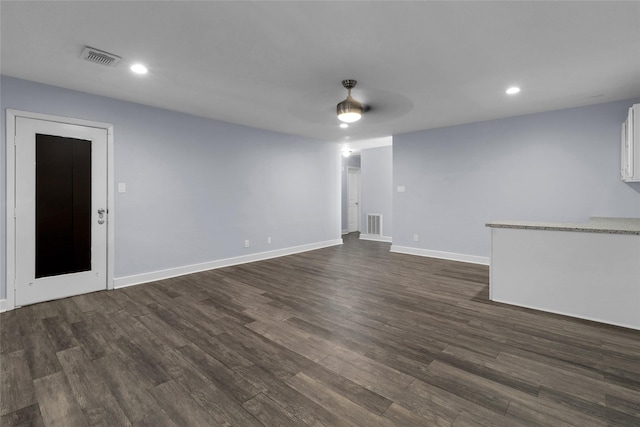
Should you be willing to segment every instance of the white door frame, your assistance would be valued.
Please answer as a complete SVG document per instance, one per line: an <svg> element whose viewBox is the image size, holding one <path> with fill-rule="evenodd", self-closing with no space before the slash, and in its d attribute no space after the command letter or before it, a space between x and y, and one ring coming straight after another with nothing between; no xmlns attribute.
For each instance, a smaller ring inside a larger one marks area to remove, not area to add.
<svg viewBox="0 0 640 427"><path fill-rule="evenodd" d="M350 190L350 178L351 180L350 172L357 171L358 175L359 175L358 186L357 214L357 232L361 232L361 167L348 166L347 169L347 211L349 210ZM347 213L347 232L350 232L349 227L349 217Z"/></svg>
<svg viewBox="0 0 640 427"><path fill-rule="evenodd" d="M114 257L115 253L114 242L114 169L113 124L29 112L7 109L6 114L6 227L7 234L6 249L6 311L15 309L16 256L15 252L16 242L15 217L15 188L16 174L15 163L16 159L15 142L15 128L16 118L20 117L103 129L107 131L107 207L108 211L107 232L107 289L114 289Z"/></svg>

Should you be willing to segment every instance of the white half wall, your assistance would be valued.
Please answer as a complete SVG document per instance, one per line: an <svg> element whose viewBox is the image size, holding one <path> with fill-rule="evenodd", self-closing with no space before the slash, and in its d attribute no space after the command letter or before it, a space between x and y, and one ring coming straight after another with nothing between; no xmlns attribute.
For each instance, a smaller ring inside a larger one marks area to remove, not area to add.
<svg viewBox="0 0 640 427"><path fill-rule="evenodd" d="M490 300L631 328L640 329L640 235L525 229L491 228L492 242L490 285Z"/></svg>

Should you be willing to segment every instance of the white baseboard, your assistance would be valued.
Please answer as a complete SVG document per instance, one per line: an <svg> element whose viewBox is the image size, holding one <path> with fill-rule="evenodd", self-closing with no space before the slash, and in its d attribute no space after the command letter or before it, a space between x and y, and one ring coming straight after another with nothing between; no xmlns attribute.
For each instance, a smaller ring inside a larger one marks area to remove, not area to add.
<svg viewBox="0 0 640 427"><path fill-rule="evenodd" d="M640 330L638 325L615 321L612 321L608 319L603 319L599 317L595 317L586 315L577 315L574 313L568 313L564 311L560 310L552 310L545 307L541 307L533 305L524 305L520 303L515 303L503 300L496 299L492 299L492 301L497 302L503 304L522 307L538 311L556 314L568 317L582 319L594 322L622 327L636 330Z"/></svg>
<svg viewBox="0 0 640 427"><path fill-rule="evenodd" d="M463 254L454 253L417 248L392 245L389 252L413 255L450 260L483 265L490 265L490 257L485 257Z"/></svg>
<svg viewBox="0 0 640 427"><path fill-rule="evenodd" d="M198 272L215 269L269 259L319 249L326 247L344 244L341 238L333 240L298 246L271 251L257 253L249 255L230 258L185 266L164 270L117 278L114 279L114 288L116 289L144 283L156 281Z"/></svg>
<svg viewBox="0 0 640 427"><path fill-rule="evenodd" d="M392 237L390 236L385 236L375 235L365 234L361 233L359 238L362 240L378 241L383 242L392 242Z"/></svg>
<svg viewBox="0 0 640 427"><path fill-rule="evenodd" d="M349 234L349 233L348 229L343 229L341 232L342 235Z"/></svg>
<svg viewBox="0 0 640 427"><path fill-rule="evenodd" d="M3 312L7 311L7 300L5 299L1 299L0 302L0 313Z"/></svg>

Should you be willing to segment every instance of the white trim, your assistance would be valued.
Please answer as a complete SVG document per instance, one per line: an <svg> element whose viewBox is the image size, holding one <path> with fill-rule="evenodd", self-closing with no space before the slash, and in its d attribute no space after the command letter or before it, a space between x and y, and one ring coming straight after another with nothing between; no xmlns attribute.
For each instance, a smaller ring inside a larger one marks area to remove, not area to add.
<svg viewBox="0 0 640 427"><path fill-rule="evenodd" d="M7 109L6 114L6 135L5 139L6 151L6 248L5 260L6 262L6 291L5 310L14 310L15 300L14 292L15 284L15 144L15 121L16 113L12 110Z"/></svg>
<svg viewBox="0 0 640 427"><path fill-rule="evenodd" d="M345 235L350 233L349 232L348 229L344 229L341 231L341 235Z"/></svg>
<svg viewBox="0 0 640 427"><path fill-rule="evenodd" d="M184 275L209 270L275 258L323 248L343 244L342 239L336 239L327 241L309 244L276 250L263 252L242 256L229 258L190 265L164 270L117 278L114 279L114 288L116 289L130 286Z"/></svg>
<svg viewBox="0 0 640 427"><path fill-rule="evenodd" d="M7 300L5 299L1 299L0 302L0 313L7 311Z"/></svg>
<svg viewBox="0 0 640 427"><path fill-rule="evenodd" d="M453 253L441 251L430 250L417 248L392 245L390 249L390 252L412 255L443 259L462 262L485 265L490 265L490 258L472 255Z"/></svg>
<svg viewBox="0 0 640 427"><path fill-rule="evenodd" d="M343 173L345 169L343 162L343 157L340 150L336 150L336 154L337 158L336 163L336 169L337 175L335 191L336 190L336 223L336 229L339 233L344 234L342 229L343 201Z"/></svg>
<svg viewBox="0 0 640 427"><path fill-rule="evenodd" d="M555 310L544 307L540 307L535 305L522 305L521 303L511 302L506 300L496 299L492 299L492 301L502 304L521 307L542 312L551 313L568 317L606 324L617 326L635 330L640 330L640 328L636 325L615 321L587 315L578 315L574 313L567 312L560 310Z"/></svg>
<svg viewBox="0 0 640 427"><path fill-rule="evenodd" d="M392 242L392 237L388 236L377 235L373 235L361 233L359 238L362 240L376 241L383 242Z"/></svg>
<svg viewBox="0 0 640 427"><path fill-rule="evenodd" d="M361 167L347 166L347 228L348 232L361 232L361 217L362 213L361 208L361 191L362 187L361 182ZM357 172L358 176L358 191L357 210L356 217L357 221L356 230L352 231L349 231L349 214L350 186L350 171Z"/></svg>
<svg viewBox="0 0 640 427"><path fill-rule="evenodd" d="M113 125L109 123L99 122L10 109L6 109L6 228L7 232L6 251L6 298L4 306L5 310L13 310L15 306L15 225L14 217L15 203L15 122L17 117L48 121L103 129L107 130L107 207L109 214L107 244L107 289L113 289L113 278L115 254L113 220L114 216L114 156Z"/></svg>
<svg viewBox="0 0 640 427"><path fill-rule="evenodd" d="M491 262L491 257L490 259L489 280L489 284L494 283L493 279L494 273L494 269ZM492 231L490 234L490 254L493 254L494 242L493 244L494 239L494 235ZM492 302L493 300L493 286L489 285L489 298Z"/></svg>
<svg viewBox="0 0 640 427"><path fill-rule="evenodd" d="M114 276L115 254L115 167L114 142L113 125L108 125L107 132L107 224L107 289L111 290L114 289Z"/></svg>

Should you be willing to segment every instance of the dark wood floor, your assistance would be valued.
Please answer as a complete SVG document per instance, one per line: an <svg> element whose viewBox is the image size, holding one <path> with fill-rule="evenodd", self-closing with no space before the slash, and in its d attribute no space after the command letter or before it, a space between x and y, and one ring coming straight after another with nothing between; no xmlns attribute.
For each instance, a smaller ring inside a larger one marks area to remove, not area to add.
<svg viewBox="0 0 640 427"><path fill-rule="evenodd" d="M640 333L634 331L488 302L488 267L389 253L389 244L359 240L350 234L344 245L277 259L190 275L114 291L96 293L21 308L1 315L1 425L102 426L215 426L219 425L400 426L640 425Z"/></svg>

